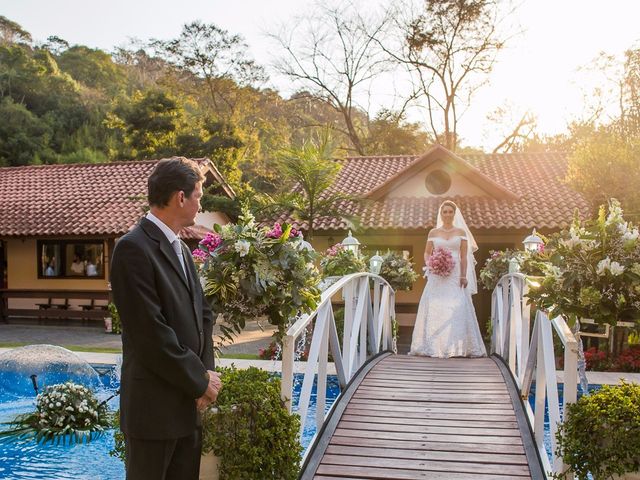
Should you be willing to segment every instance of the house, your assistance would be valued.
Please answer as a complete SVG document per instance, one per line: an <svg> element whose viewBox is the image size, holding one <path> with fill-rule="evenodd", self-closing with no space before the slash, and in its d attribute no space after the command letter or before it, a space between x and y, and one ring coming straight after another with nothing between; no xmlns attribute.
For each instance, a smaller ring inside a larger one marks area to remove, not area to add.
<svg viewBox="0 0 640 480"><path fill-rule="evenodd" d="M148 176L159 160L89 164L47 165L0 168L0 277L5 296L9 301L4 303L5 308L29 310L40 308L52 311L61 309L47 307L47 303L62 307L70 312L77 310L79 305L92 306L97 299L103 301L108 297L109 263L116 239L130 230L145 212ZM228 216L218 212L201 212L196 219L196 225L183 230L180 235L186 242L195 245L215 223L228 224ZM216 185L216 193L234 198L234 193L210 159L196 159L206 177L205 186Z"/></svg>
<svg viewBox="0 0 640 480"><path fill-rule="evenodd" d="M343 166L333 188L365 200L359 207L346 202L342 205L346 212L359 217L360 222L353 234L369 252L399 250L414 258L416 270L421 270L428 231L435 226L438 207L446 199L451 199L460 207L479 247L476 257L478 272L492 249L522 248L522 241L535 228L543 233L557 231L569 225L576 211L582 217L589 216L590 208L586 199L563 181L567 167L567 157L563 154L548 153L476 154L456 154L437 144L421 156L381 156L353 157L337 160ZM341 241L347 233L348 225L342 218L323 217L314 222L313 247L320 252ZM397 292L396 311L400 325L412 325L425 282L421 278L410 292ZM490 293L481 290L474 298L481 329L490 316ZM304 230L306 226L284 215L280 218Z"/></svg>

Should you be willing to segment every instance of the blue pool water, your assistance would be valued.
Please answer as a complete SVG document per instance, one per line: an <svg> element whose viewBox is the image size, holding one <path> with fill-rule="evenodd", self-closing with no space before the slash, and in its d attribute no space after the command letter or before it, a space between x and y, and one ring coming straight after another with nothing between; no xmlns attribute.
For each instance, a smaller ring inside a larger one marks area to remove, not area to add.
<svg viewBox="0 0 640 480"><path fill-rule="evenodd" d="M125 478L123 462L108 455L114 444L113 430L100 438L87 445L64 446L40 445L28 440L0 439L0 479L9 480L35 479L44 480L86 479L97 480L121 480ZM17 415L34 410L35 393L29 378L24 376L5 372L0 377L0 423L12 420ZM113 368L96 367L99 374L78 382L96 388L99 399L103 400L112 395L118 388L118 381L113 372ZM307 415L308 421L301 442L306 450L315 432L316 390L315 384L312 391L311 404ZM327 389L327 412L340 391L336 377L329 377ZM301 375L297 375L294 381L293 407L296 411L302 382ZM61 382L64 377L57 378L55 372L38 380L41 387ZM117 396L108 403L113 410L118 408Z"/></svg>
<svg viewBox="0 0 640 480"><path fill-rule="evenodd" d="M548 457L551 461L552 453L551 432L550 428L548 410L548 404L545 402L544 429L544 442ZM559 405L561 416L563 413L564 408L563 389L563 384L558 384L557 388L558 388ZM535 383L532 386L528 400L532 410L535 412L535 394L536 388ZM588 384L588 392L593 392L601 388L601 385L593 384ZM580 387L578 387L578 397L579 399L582 395Z"/></svg>

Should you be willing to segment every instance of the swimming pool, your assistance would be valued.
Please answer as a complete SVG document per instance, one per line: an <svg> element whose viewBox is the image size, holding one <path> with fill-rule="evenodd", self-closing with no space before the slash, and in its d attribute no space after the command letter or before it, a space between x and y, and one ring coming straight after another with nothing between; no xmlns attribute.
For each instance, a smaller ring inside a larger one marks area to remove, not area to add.
<svg viewBox="0 0 640 480"><path fill-rule="evenodd" d="M61 446L39 445L32 441L0 440L0 478L8 480L36 479L43 480L87 479L95 480L121 480L125 478L124 467L121 461L108 455L114 446L113 430L87 445ZM14 374L5 372L0 379L0 422L10 421L17 415L33 410L35 395L30 378L24 379L24 375ZM97 389L99 399L106 399L116 391L119 385L117 377L113 373L113 367L93 366L100 375L84 379L80 383L88 384ZM308 424L300 441L306 450L315 432L316 390L315 384L312 393L311 403L307 416ZM340 393L337 377L330 377L328 381L327 394L327 411ZM301 388L302 375L296 375L294 382L293 406L296 410ZM62 381L62 375L58 380L55 373L50 373L43 384L50 385ZM113 398L108 405L114 410L118 408L118 398Z"/></svg>

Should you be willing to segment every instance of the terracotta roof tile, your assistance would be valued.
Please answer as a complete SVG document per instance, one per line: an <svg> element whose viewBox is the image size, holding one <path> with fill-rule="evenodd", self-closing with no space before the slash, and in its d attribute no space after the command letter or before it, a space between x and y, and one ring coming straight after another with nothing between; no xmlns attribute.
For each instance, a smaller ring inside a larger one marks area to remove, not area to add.
<svg viewBox="0 0 640 480"><path fill-rule="evenodd" d="M119 236L127 232L143 214L146 201L148 175L159 160L89 164L49 165L0 168L0 236ZM201 229L193 229L184 233L189 238L200 233ZM204 159L196 159L202 165L210 161Z"/></svg>
<svg viewBox="0 0 640 480"><path fill-rule="evenodd" d="M363 229L424 229L435 225L437 208L444 199L449 198L456 202L462 210L471 229L530 229L534 227L553 229L569 226L576 208L581 216L588 216L590 209L586 199L563 182L567 166L567 160L563 154L547 153L525 154L488 154L458 155L463 159L506 190L515 194L514 198L494 198L489 196L423 197L384 197L357 207L346 201L343 205L345 212L359 216ZM423 156L374 156L370 157L353 157L337 161L342 164L342 169L332 190L363 197L423 158ZM314 227L317 230L343 230L349 226L341 218L319 218ZM297 222L286 215L281 215L279 219L288 221L303 229L307 228L306 224Z"/></svg>

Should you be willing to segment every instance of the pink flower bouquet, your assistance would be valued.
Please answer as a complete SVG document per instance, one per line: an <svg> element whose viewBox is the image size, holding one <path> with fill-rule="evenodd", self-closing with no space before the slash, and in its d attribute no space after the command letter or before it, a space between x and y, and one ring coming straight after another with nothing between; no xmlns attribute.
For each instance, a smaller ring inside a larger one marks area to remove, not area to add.
<svg viewBox="0 0 640 480"><path fill-rule="evenodd" d="M445 248L438 247L435 248L430 256L427 260L427 272L433 274L444 277L449 276L453 270L455 263L451 251Z"/></svg>

